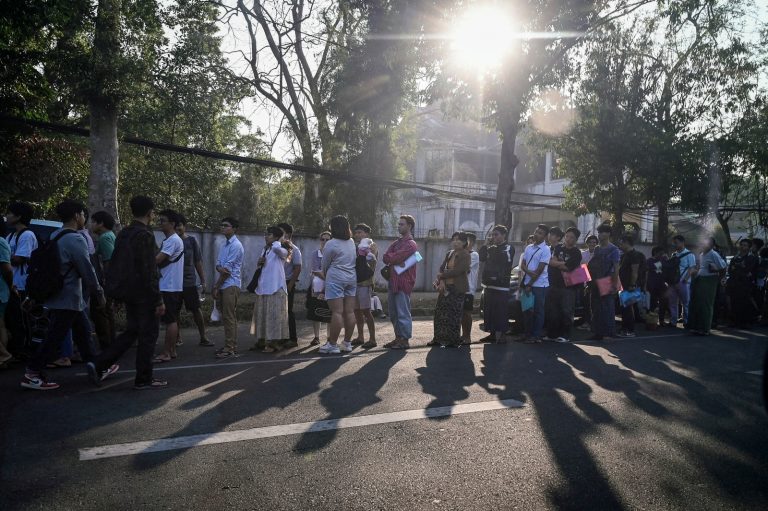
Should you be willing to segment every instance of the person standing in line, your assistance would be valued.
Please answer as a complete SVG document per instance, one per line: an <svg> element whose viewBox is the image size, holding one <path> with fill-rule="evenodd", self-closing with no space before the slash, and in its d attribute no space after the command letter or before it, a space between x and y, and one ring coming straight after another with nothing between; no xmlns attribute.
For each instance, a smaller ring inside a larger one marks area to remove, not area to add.
<svg viewBox="0 0 768 511"><path fill-rule="evenodd" d="M135 196L130 201L130 207L133 217L131 224L120 231L115 240L115 247L105 275L105 285L114 300L124 303L126 315L126 328L121 334L117 335L114 342L105 348L92 364L88 364L88 371L92 382L98 384L107 370L138 340L135 365L136 369L134 388L138 390L165 388L168 381L154 378L152 361L159 332L159 318L165 314L165 308L159 288L159 273L156 262L156 248L154 235L150 227L154 217L154 202L147 196Z"/></svg>
<svg viewBox="0 0 768 511"><path fill-rule="evenodd" d="M667 260L666 248L659 246L652 249L652 256L646 260L647 290L650 294L650 301L649 312L657 312L659 326L665 326L665 313L668 307L666 301L667 284L664 279L663 272L663 268Z"/></svg>
<svg viewBox="0 0 768 511"><path fill-rule="evenodd" d="M13 291L10 296L5 316L7 329L10 335L9 350L14 356L21 357L31 344L31 329L29 315L22 309L21 305L26 298L27 263L33 251L38 248L38 242L36 236L29 228L34 212L33 206L25 202L14 202L9 205L6 215L7 223L14 230L6 238L11 250L11 263L13 270Z"/></svg>
<svg viewBox="0 0 768 511"><path fill-rule="evenodd" d="M434 285L439 293L433 319L433 340L427 345L432 346L437 345L455 347L461 345L461 329L462 309L469 286L468 277L471 260L468 250L468 241L466 233L457 232L452 235L451 248L441 266Z"/></svg>
<svg viewBox="0 0 768 511"><path fill-rule="evenodd" d="M582 296L584 315L583 323L576 329L590 331L591 329L591 324L593 320L592 315L593 315L591 306L592 298L592 294L594 286L591 282L588 282L583 285L583 289L581 290ZM581 259L582 264L589 264L598 243L598 238L594 235L589 235L585 240L586 249L581 251L582 256Z"/></svg>
<svg viewBox="0 0 768 511"><path fill-rule="evenodd" d="M263 344L263 353L273 353L282 348L281 344L289 334L289 304L286 275L285 271L286 261L290 258L292 245L287 240L283 241L285 234L281 227L275 226L268 228L265 233L265 248L259 262L261 272L255 292L256 294L250 333L256 338L256 343L252 350L258 350Z"/></svg>
<svg viewBox="0 0 768 511"><path fill-rule="evenodd" d="M10 263L11 257L11 252L9 244L4 237L0 237L0 369L5 369L9 368L13 357L8 350L8 334L5 325L4 317L6 308L9 301L13 284L13 269ZM4 229L5 219L3 218L3 224L0 229Z"/></svg>
<svg viewBox="0 0 768 511"><path fill-rule="evenodd" d="M565 243L555 247L548 265L549 291L546 303L547 340L563 343L571 342L572 331L576 302L576 293L582 289L583 285L566 286L563 273L570 272L580 267L582 260L582 255L576 244L581 233L576 227L569 227L564 234Z"/></svg>
<svg viewBox="0 0 768 511"><path fill-rule="evenodd" d="M244 255L243 245L236 236L236 232L239 227L239 223L237 219L230 217L224 217L220 223L220 229L226 240L219 252L216 264L216 270L219 275L212 292L213 299L218 301L224 328L224 346L216 352L216 358L228 358L237 355L237 318L236 311L240 293L241 283L241 271Z"/></svg>
<svg viewBox="0 0 768 511"><path fill-rule="evenodd" d="M370 238L372 230L367 224L361 223L354 226L353 235L355 242L358 246L358 257L363 256L368 269L372 274L370 278L357 282L355 315L358 335L352 342L352 346L359 345L366 349L377 347L375 328L375 322L371 310L371 298L375 277L375 271L378 258L378 247ZM367 324L369 335L369 341L364 341L364 328ZM368 246L363 248L365 239L369 240Z"/></svg>
<svg viewBox="0 0 768 511"><path fill-rule="evenodd" d="M104 277L114 250L116 236L114 232L115 220L107 211L99 211L91 215L91 231L98 237L95 250L95 257L96 261L94 265L100 284L104 286ZM112 343L116 334L113 304L111 299L107 297L105 307L98 307L91 303L90 311L95 330L101 349Z"/></svg>
<svg viewBox="0 0 768 511"><path fill-rule="evenodd" d="M355 315L357 279L355 265L357 255L348 220L343 216L334 216L330 222L330 230L332 239L326 243L323 252L322 270L325 280L325 296L332 314L329 329L328 341L317 350L323 354L337 354L341 351L351 352L353 348L351 341L355 326ZM340 348L337 343L342 327L344 328L344 338Z"/></svg>
<svg viewBox="0 0 768 511"><path fill-rule="evenodd" d="M596 285L592 297L592 303L593 319L592 329L593 335L588 339L598 341L609 340L615 337L615 303L619 285L619 273L620 251L610 240L612 229L610 224L605 223L600 225L597 230L599 243L588 266L593 281L603 278L610 277L611 287L611 292L602 297Z"/></svg>
<svg viewBox="0 0 768 511"><path fill-rule="evenodd" d="M634 249L634 237L630 234L623 234L620 239L622 254L620 258L619 279L624 290L629 291L633 291L637 289L643 290L645 286L646 274L646 260L644 255L640 252ZM626 306L621 306L622 322L622 327L618 334L618 337L627 338L635 337L635 325L637 317L637 304L631 304Z"/></svg>
<svg viewBox="0 0 768 511"><path fill-rule="evenodd" d="M412 235L415 228L415 219L410 215L401 215L398 220L397 227L399 238L390 245L383 257L384 264L389 266L388 297L388 312L395 331L395 339L384 346L391 349L410 349L409 341L412 336L412 323L410 298L416 279L416 264L399 274L395 271L394 266L404 267L406 260L417 252L418 247Z"/></svg>
<svg viewBox="0 0 768 511"><path fill-rule="evenodd" d="M495 225L491 231L489 241L480 248L478 256L480 262L484 263L481 279L484 290L484 321L485 331L489 333L480 342L499 343L505 342L504 335L508 328L509 314L509 300L511 273L514 263L515 250L507 241L508 229L502 225Z"/></svg>
<svg viewBox="0 0 768 511"><path fill-rule="evenodd" d="M91 263L86 240L77 232L83 228L87 219L84 204L71 200L66 200L57 205L56 212L63 224L62 228L58 229L51 233L51 239L56 245L60 265L59 271L63 278L63 286L58 292L46 299L44 305L48 310L49 325L47 333L43 341L29 361L20 387L37 390L51 390L59 388L58 384L47 380L44 370L46 363L57 358L58 351L67 333L73 330L73 338L83 359L92 364L94 354L91 339L91 324L86 312L84 292L95 295L100 305L105 303L103 292ZM118 366L111 366L101 377L101 379L117 371Z"/></svg>
<svg viewBox="0 0 768 511"><path fill-rule="evenodd" d="M202 260L202 251L195 237L189 236L186 232L187 220L182 214L178 214L178 219L176 231L183 243L184 249L183 283L182 298L185 309L191 313L199 334L199 346L212 347L216 345L208 339L206 333L206 327L201 308L201 296L205 288L205 275ZM183 344L179 330L176 345L179 346ZM199 276L199 288L197 282Z"/></svg>
<svg viewBox="0 0 768 511"><path fill-rule="evenodd" d="M298 346L298 341L295 315L293 309L295 290L296 284L302 271L302 255L299 247L292 243L293 226L287 223L281 223L276 226L284 231L284 235L283 240L287 242L290 246L291 255L285 262L285 269L286 283L288 295L288 316L289 338L283 340L283 348L290 348Z"/></svg>
<svg viewBox="0 0 768 511"><path fill-rule="evenodd" d="M479 271L480 258L478 252L474 249L476 240L476 235L471 232L466 232L468 244L467 249L470 256L470 267L468 277L468 290L466 294L462 309L462 318L461 322L462 338L461 344L466 345L471 344L471 334L473 318L474 302L475 295L477 288L477 282Z"/></svg>
<svg viewBox="0 0 768 511"><path fill-rule="evenodd" d="M176 230L178 223L178 215L174 210L167 209L160 212L158 222L161 230L166 237L163 241L159 252L156 257L156 262L160 271L160 289L165 307L165 313L161 319L166 327L163 351L155 357L153 363L164 363L176 358L176 343L178 339L179 331L178 321L183 301L183 291L184 245Z"/></svg>
<svg viewBox="0 0 768 511"><path fill-rule="evenodd" d="M731 320L731 326L742 328L749 328L756 319L758 313L753 298L753 289L759 263L758 259L750 251L751 243L750 239L741 239L738 246L739 253L732 258L728 267L728 279L726 285L726 291L730 302Z"/></svg>
<svg viewBox="0 0 768 511"><path fill-rule="evenodd" d="M689 307L690 291L691 270L696 267L696 259L694 254L685 247L685 238L681 235L677 235L673 237L673 243L675 251L667 262L667 272L666 280L669 287L667 293L667 297L669 302L670 320L670 326L675 328L680 318L678 305L682 306L683 325L687 324Z"/></svg>
<svg viewBox="0 0 768 511"><path fill-rule="evenodd" d="M699 265L691 271L693 278L691 286L691 295L688 327L691 333L699 335L709 335L712 326L716 295L720 278L720 272L727 267L725 260L714 250L715 244L714 238L709 237L704 240Z"/></svg>
<svg viewBox="0 0 768 511"><path fill-rule="evenodd" d="M331 238L331 233L328 231L324 231L319 236L320 245L318 249L312 252L310 263L310 269L312 277L308 292L308 297L321 300L325 300L324 290L325 286L322 270L322 262L323 256L322 252L326 244ZM322 322L319 320L313 320L313 330L314 336L310 344L312 346L320 344L320 327Z"/></svg>
<svg viewBox="0 0 768 511"><path fill-rule="evenodd" d="M528 246L525 250L521 268L524 274L522 285L524 293L533 294L534 304L534 309L524 312L526 331L525 343L541 343L545 318L546 297L548 293L549 283L547 266L552 257L550 248L546 243L549 231L547 225L539 224L534 233L534 244Z"/></svg>

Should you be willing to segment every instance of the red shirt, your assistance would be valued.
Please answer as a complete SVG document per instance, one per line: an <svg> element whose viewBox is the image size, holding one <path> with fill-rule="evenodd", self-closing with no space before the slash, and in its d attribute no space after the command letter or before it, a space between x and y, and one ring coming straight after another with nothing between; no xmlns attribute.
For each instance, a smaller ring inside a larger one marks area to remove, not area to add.
<svg viewBox="0 0 768 511"><path fill-rule="evenodd" d="M388 265L393 266L399 265L416 252L418 248L416 243L411 235L407 235L398 239L389 246L383 257L383 262ZM394 293L401 292L410 295L414 287L416 278L416 264L399 275L392 267L390 274L389 290Z"/></svg>

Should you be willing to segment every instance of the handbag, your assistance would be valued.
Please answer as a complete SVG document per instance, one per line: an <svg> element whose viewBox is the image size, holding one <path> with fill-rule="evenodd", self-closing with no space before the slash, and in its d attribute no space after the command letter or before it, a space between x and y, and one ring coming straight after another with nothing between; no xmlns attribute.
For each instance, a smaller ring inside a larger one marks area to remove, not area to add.
<svg viewBox="0 0 768 511"><path fill-rule="evenodd" d="M258 282L263 268L263 264L262 266L258 266L253 275L249 283L246 287L247 291L251 293L255 293L258 286ZM265 257L269 249L269 246L263 250L262 257Z"/></svg>
<svg viewBox="0 0 768 511"><path fill-rule="evenodd" d="M387 265L381 268L380 272L381 276L387 281L391 280L390 279L391 273L391 269L389 265Z"/></svg>
<svg viewBox="0 0 768 511"><path fill-rule="evenodd" d="M601 297L610 295L614 293L612 281L613 279L611 275L598 279L593 280L597 286L599 293ZM618 286L616 291L621 292L623 289L619 281Z"/></svg>
<svg viewBox="0 0 768 511"><path fill-rule="evenodd" d="M575 269L569 272L563 272L562 274L564 282L567 287L583 284L592 280L587 264L583 264Z"/></svg>

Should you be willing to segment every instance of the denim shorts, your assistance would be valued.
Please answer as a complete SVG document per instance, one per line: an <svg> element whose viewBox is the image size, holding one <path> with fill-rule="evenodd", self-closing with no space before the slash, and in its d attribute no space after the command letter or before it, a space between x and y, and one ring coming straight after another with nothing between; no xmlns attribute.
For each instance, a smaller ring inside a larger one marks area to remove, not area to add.
<svg viewBox="0 0 768 511"><path fill-rule="evenodd" d="M342 283L326 281L325 286L325 299L328 300L336 299L346 297L356 297L356 283Z"/></svg>

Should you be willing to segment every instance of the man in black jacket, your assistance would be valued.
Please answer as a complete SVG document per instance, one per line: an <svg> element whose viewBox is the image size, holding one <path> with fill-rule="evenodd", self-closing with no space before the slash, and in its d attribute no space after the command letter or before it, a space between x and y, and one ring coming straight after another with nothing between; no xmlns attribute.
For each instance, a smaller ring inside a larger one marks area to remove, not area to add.
<svg viewBox="0 0 768 511"><path fill-rule="evenodd" d="M490 240L479 251L480 261L485 263L482 275L482 286L484 290L484 320L486 331L490 333L481 342L504 342L504 334L508 328L510 281L511 271L514 265L515 250L507 241L508 229L502 225L497 225L492 229Z"/></svg>
<svg viewBox="0 0 768 511"><path fill-rule="evenodd" d="M143 196L134 196L129 203L134 217L132 223L118 234L109 270L106 276L105 286L110 289L110 279L119 279L122 284L132 289L122 291L121 295L129 297L123 300L126 312L126 329L99 356L94 362L87 365L89 377L94 384L99 384L106 369L118 360L137 340L135 389L163 388L168 385L166 381L153 378L153 367L152 360L159 332L159 318L165 314L165 307L159 288L159 273L155 259L157 248L151 226L154 215L154 204L150 198ZM120 250L132 253L132 261L126 261L121 269L120 261L127 258L121 257ZM126 274L130 275L130 279L124 280Z"/></svg>

